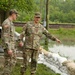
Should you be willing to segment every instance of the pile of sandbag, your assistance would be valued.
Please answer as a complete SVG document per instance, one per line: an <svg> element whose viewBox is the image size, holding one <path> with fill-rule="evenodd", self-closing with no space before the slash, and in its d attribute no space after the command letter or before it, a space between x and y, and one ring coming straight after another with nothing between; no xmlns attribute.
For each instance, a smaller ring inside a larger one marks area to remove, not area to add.
<svg viewBox="0 0 75 75"><path fill-rule="evenodd" d="M66 66L62 66L64 65L62 63L66 61L67 61L67 59L63 57L59 56L59 54L54 53L50 53L50 51L48 54L44 56L45 60L52 65L56 66L60 71L67 74L68 75L68 71Z"/></svg>
<svg viewBox="0 0 75 75"><path fill-rule="evenodd" d="M70 75L75 75L75 65L74 61L68 60L62 63L64 64L62 65L66 66Z"/></svg>
<svg viewBox="0 0 75 75"><path fill-rule="evenodd" d="M40 57L42 58L41 63L43 61L43 64L46 61L48 63L54 66L59 69L61 72L67 74L67 75L75 75L75 64L74 61L68 60L67 58L63 57L60 56L59 54L56 53L51 53L51 52L49 52L43 49L42 47L40 47L40 50L42 54ZM44 61L43 61L44 60ZM63 75L64 75L64 74Z"/></svg>

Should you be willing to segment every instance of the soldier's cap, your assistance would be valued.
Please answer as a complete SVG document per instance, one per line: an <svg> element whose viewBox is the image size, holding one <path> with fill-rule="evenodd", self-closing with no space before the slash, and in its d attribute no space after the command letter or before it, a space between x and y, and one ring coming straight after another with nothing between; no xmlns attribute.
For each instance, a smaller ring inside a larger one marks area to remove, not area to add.
<svg viewBox="0 0 75 75"><path fill-rule="evenodd" d="M41 16L40 12L35 12L35 16L36 18L40 18Z"/></svg>
<svg viewBox="0 0 75 75"><path fill-rule="evenodd" d="M14 12L18 17L18 11L16 9L12 9L9 11L9 15L12 15Z"/></svg>

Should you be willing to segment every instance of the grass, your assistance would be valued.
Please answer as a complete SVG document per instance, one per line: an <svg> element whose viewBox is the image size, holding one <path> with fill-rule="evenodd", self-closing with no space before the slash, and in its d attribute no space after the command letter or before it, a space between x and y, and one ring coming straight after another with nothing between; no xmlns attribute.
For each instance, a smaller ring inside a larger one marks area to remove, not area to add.
<svg viewBox="0 0 75 75"><path fill-rule="evenodd" d="M75 28L71 29L67 29L61 28L59 29L49 29L49 32L61 40L64 44L68 44L69 46L70 42L73 46L75 43Z"/></svg>
<svg viewBox="0 0 75 75"><path fill-rule="evenodd" d="M49 33L50 32L55 35L59 36L61 36L59 35L64 36L60 38L69 37L67 36L71 37L75 37L75 29L69 29L61 28L59 29L49 29Z"/></svg>
<svg viewBox="0 0 75 75"><path fill-rule="evenodd" d="M16 31L19 33L21 33L23 30L23 28L21 27L15 27Z"/></svg>
<svg viewBox="0 0 75 75"><path fill-rule="evenodd" d="M56 74L50 69L44 65L43 64L39 64L37 68L37 70L36 75L59 75L61 74ZM21 65L17 64L13 71L12 75L20 75L20 66ZM30 69L28 67L26 74L26 75L30 75Z"/></svg>

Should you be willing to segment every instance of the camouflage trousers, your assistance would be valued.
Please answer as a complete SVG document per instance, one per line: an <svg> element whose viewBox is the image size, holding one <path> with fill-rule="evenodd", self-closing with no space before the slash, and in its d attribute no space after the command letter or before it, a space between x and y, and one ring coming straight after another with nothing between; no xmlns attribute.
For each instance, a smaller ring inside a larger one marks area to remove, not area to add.
<svg viewBox="0 0 75 75"><path fill-rule="evenodd" d="M15 49L13 50L12 48L13 53L10 57L10 55L8 55L7 49L4 49L4 59L5 57L4 67L3 74L1 75L11 75L11 73L16 63L16 53Z"/></svg>
<svg viewBox="0 0 75 75"><path fill-rule="evenodd" d="M31 75L32 73L35 74L37 66L37 61L39 53L38 50L30 49L25 49L23 52L23 65L21 67L21 75L24 75L25 71L26 73L27 66L28 68L30 57L31 59L31 69L30 67L31 71Z"/></svg>

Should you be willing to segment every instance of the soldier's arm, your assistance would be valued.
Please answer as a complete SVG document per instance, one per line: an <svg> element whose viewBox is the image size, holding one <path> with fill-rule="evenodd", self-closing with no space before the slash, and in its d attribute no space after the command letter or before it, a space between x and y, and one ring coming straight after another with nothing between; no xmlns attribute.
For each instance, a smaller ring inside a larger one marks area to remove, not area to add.
<svg viewBox="0 0 75 75"><path fill-rule="evenodd" d="M23 40L23 39L25 36L25 32L23 31L20 35L20 37L19 37L22 42Z"/></svg>
<svg viewBox="0 0 75 75"><path fill-rule="evenodd" d="M23 43L25 40L25 34L27 27L27 23L23 28L23 32L20 34L19 39L19 46L22 47L23 47L24 44ZM23 38L24 38L24 39L23 40Z"/></svg>
<svg viewBox="0 0 75 75"><path fill-rule="evenodd" d="M47 29L42 26L44 36L45 34L46 36L47 37L52 40L54 41L58 41L56 42L61 43L61 41L49 33L48 30L45 30Z"/></svg>
<svg viewBox="0 0 75 75"><path fill-rule="evenodd" d="M2 35L3 37L2 38L5 44L5 47L9 49L8 50L12 49L10 47L10 42L9 44L10 39L8 37L10 36L9 31L10 26L8 26L10 25L6 22L2 24L3 34Z"/></svg>
<svg viewBox="0 0 75 75"><path fill-rule="evenodd" d="M23 27L23 30L21 34L20 35L19 39L22 41L23 41L23 39L25 36L26 31L27 27L27 25L26 23Z"/></svg>

